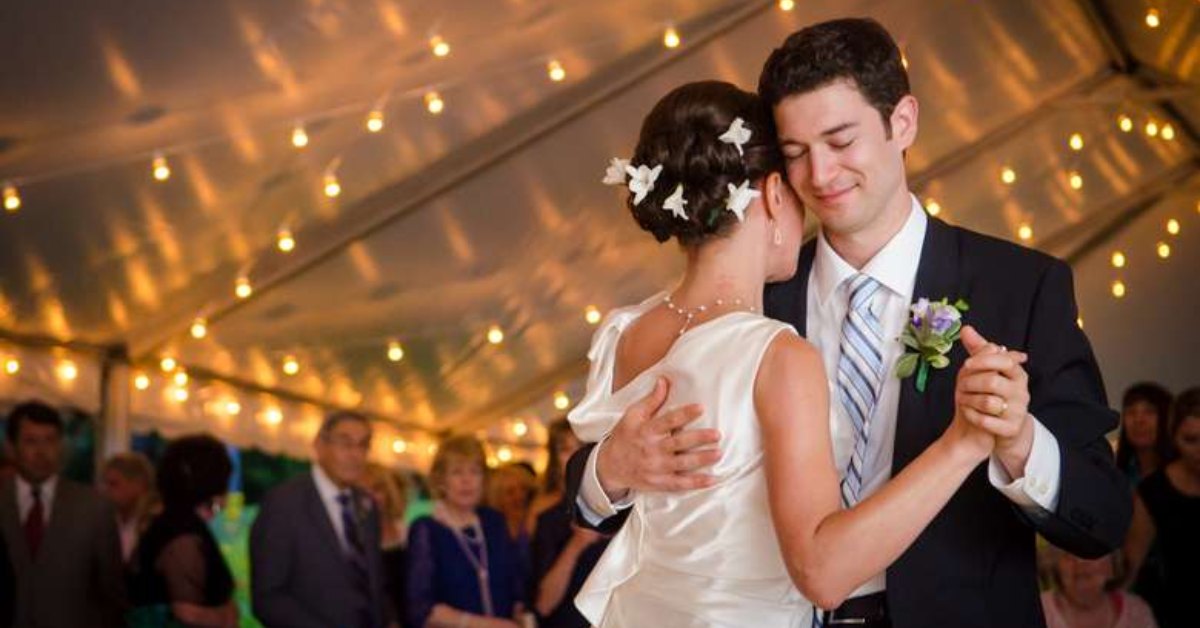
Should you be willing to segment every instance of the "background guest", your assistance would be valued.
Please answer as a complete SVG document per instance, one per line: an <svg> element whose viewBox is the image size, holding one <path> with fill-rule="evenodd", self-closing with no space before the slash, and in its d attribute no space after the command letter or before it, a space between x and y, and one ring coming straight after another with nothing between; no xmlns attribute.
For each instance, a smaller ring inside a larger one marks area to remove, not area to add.
<svg viewBox="0 0 1200 628"><path fill-rule="evenodd" d="M1121 424L1116 453L1117 467L1127 474L1133 484L1157 470L1170 461L1172 448L1169 430L1169 421L1172 397L1166 389L1157 383L1143 382L1132 386L1123 394Z"/></svg>
<svg viewBox="0 0 1200 628"><path fill-rule="evenodd" d="M60 477L64 448L64 424L57 410L41 402L33 401L14 406L7 419L7 438L15 457L17 474L0 489L0 522L16 582L15 626L45 628L112 627L124 625L126 602L119 541L112 507L94 490Z"/></svg>
<svg viewBox="0 0 1200 628"><path fill-rule="evenodd" d="M407 541L407 527L405 519L407 504L407 489L402 476L378 464L370 464L364 478L362 487L376 505L381 533L380 540L385 579L390 603L398 617L404 616L404 575L406 566L405 545Z"/></svg>
<svg viewBox="0 0 1200 628"><path fill-rule="evenodd" d="M482 506L485 485L486 465L484 450L478 441L469 437L454 437L439 445L430 474L430 483L436 498L433 515L419 518L413 522L409 533L406 607L410 628L515 628L522 609L523 582L517 552L504 517L494 510Z"/></svg>
<svg viewBox="0 0 1200 628"><path fill-rule="evenodd" d="M138 540L153 518L156 505L154 471L153 465L145 455L135 452L115 454L106 461L101 474L101 492L115 508L123 560L129 564Z"/></svg>
<svg viewBox="0 0 1200 628"><path fill-rule="evenodd" d="M238 626L238 611L233 600L234 580L207 523L219 510L228 488L232 467L225 445L208 434L181 437L168 445L158 466L158 483L164 508L146 530L137 548L131 582L135 609L131 623L135 626L159 626L166 625L233 627Z"/></svg>
<svg viewBox="0 0 1200 628"><path fill-rule="evenodd" d="M1197 625L1194 595L1200 590L1200 388L1192 388L1179 395L1173 408L1170 433L1179 458L1147 477L1139 486L1135 499L1134 517L1126 548L1132 570L1139 569L1151 543L1157 542L1161 550L1163 573L1163 596L1157 600L1149 600L1160 625L1166 628L1178 628Z"/></svg>
<svg viewBox="0 0 1200 628"><path fill-rule="evenodd" d="M546 473L546 486L542 497L557 495L557 501L544 507L537 517L532 542L532 597L540 628L586 628L589 624L574 606L573 599L607 546L606 537L596 532L573 525L569 506L563 498L562 481L567 461L581 445L564 418L552 423L549 429L549 463Z"/></svg>
<svg viewBox="0 0 1200 628"><path fill-rule="evenodd" d="M540 492L536 496L530 509L530 522L528 526L530 530L535 529L537 517L546 509L559 503L562 499L566 464L571 454L578 450L581 444L575 435L565 417L560 417L550 423L547 430L548 434L547 448L548 452L548 461L544 475Z"/></svg>
<svg viewBox="0 0 1200 628"><path fill-rule="evenodd" d="M1092 560L1079 558L1063 550L1051 549L1053 589L1042 594L1042 601L1048 628L1157 628L1149 606L1138 595L1120 590L1116 554Z"/></svg>

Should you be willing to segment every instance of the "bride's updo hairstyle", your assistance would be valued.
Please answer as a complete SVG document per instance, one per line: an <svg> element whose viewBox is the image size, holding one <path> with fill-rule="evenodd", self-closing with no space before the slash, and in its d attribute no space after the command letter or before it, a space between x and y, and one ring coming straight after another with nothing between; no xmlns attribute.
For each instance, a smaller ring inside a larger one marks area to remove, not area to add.
<svg viewBox="0 0 1200 628"><path fill-rule="evenodd" d="M773 172L785 173L784 159L777 144L775 127L770 111L756 94L742 90L729 83L717 81L700 81L686 84L673 90L659 101L644 120L637 145L631 161L632 167L661 165L663 169L650 192L636 206L632 192L626 202L637 223L662 243L675 237L683 246L692 246L727 234L738 221L737 215L726 209L729 183L736 187L748 179L754 189L760 189L762 178ZM742 145L743 156L737 146L719 139L739 116L751 134L749 141ZM664 203L675 191L679 184L683 184L686 219L664 208Z"/></svg>

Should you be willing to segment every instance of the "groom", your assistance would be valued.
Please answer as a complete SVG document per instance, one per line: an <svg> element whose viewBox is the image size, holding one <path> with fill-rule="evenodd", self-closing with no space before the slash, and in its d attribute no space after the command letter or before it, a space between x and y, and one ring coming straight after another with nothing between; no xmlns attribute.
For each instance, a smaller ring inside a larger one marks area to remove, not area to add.
<svg viewBox="0 0 1200 628"><path fill-rule="evenodd" d="M884 339L900 337L911 303L922 298L969 302L965 321L993 341L1029 354L1025 370L964 379L987 382L996 415L972 415L972 421L997 437L991 462L978 469L913 544L886 572L875 576L826 617L827 625L996 627L1043 626L1035 567L1035 532L1064 549L1085 557L1103 556L1120 545L1130 520L1131 496L1103 435L1116 426L1089 343L1077 325L1070 268L1058 259L929 218L907 188L904 158L917 133L918 108L895 42L877 22L865 19L843 19L813 25L790 36L766 61L758 91L774 112L790 184L822 224L819 236L803 248L795 278L765 288L766 314L797 327L820 351L835 393L849 282L863 275L879 284ZM581 522L609 532L619 527L628 513L630 492L703 488L713 480L702 469L716 460L712 430L679 430L699 416L700 408L661 409L667 387L661 383L653 394L627 409L613 433L597 446L585 447L571 459L567 482ZM857 428L836 393L831 395L831 431L837 466L860 475L864 500L932 443L950 423L960 396L986 392L969 384L956 391L956 375L967 356L987 343L981 336L966 332L950 351L948 368L931 371L922 392L913 380L894 377L895 362L906 350L897 340L879 348L889 369L867 429ZM866 454L851 463L855 448Z"/></svg>

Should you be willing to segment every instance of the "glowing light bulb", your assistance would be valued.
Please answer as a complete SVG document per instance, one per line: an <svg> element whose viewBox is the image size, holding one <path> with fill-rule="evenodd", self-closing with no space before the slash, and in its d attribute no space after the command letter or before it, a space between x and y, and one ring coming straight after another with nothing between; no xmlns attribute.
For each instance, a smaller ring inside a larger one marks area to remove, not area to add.
<svg viewBox="0 0 1200 628"><path fill-rule="evenodd" d="M669 26L664 32L663 41L664 46L670 49L676 48L680 45L681 41L679 34L673 26Z"/></svg>
<svg viewBox="0 0 1200 628"><path fill-rule="evenodd" d="M1119 298L1123 298L1126 294L1126 286L1123 281L1119 280L1115 280L1112 284L1111 290L1114 297Z"/></svg>
<svg viewBox="0 0 1200 628"><path fill-rule="evenodd" d="M1068 143L1071 149L1075 151L1081 151L1084 146L1084 141L1082 135L1079 133L1074 133L1070 138Z"/></svg>
<svg viewBox="0 0 1200 628"><path fill-rule="evenodd" d="M1009 185L1013 184L1016 180L1016 174L1014 170L1010 167L1004 167L1001 172L1001 178L1002 182Z"/></svg>
<svg viewBox="0 0 1200 628"><path fill-rule="evenodd" d="M5 372L9 375L15 375L21 370L21 364L19 360L15 358L10 358L5 361L4 368Z"/></svg>
<svg viewBox="0 0 1200 628"><path fill-rule="evenodd" d="M181 403L187 401L189 397L189 393L187 389L183 388L176 388L172 391L172 395L175 400L176 401Z"/></svg>
<svg viewBox="0 0 1200 628"><path fill-rule="evenodd" d="M294 356L287 356L282 365L282 369L284 373L290 376L295 375L300 371L300 365Z"/></svg>
<svg viewBox="0 0 1200 628"><path fill-rule="evenodd" d="M253 292L253 289L248 278L244 277L239 277L236 282L235 293L239 299L245 299L251 296Z"/></svg>
<svg viewBox="0 0 1200 628"><path fill-rule="evenodd" d="M942 209L939 203L932 198L928 198L925 204L928 213L933 216L938 216Z"/></svg>
<svg viewBox="0 0 1200 628"><path fill-rule="evenodd" d="M554 398L554 405L557 410L566 410L570 405L570 399L565 392L560 391L555 393Z"/></svg>
<svg viewBox="0 0 1200 628"><path fill-rule="evenodd" d="M3 200L5 209L9 212L16 212L21 206L22 202L17 189L13 184L6 184L3 189Z"/></svg>
<svg viewBox="0 0 1200 628"><path fill-rule="evenodd" d="M564 80L566 76L565 70L559 61L555 60L551 60L547 67L548 75L551 80L555 82L560 82Z"/></svg>
<svg viewBox="0 0 1200 628"><path fill-rule="evenodd" d="M1146 124L1144 128L1146 135L1150 137L1156 137L1159 133L1159 126L1155 120L1149 120Z"/></svg>
<svg viewBox="0 0 1200 628"><path fill-rule="evenodd" d="M388 359L393 362L399 362L404 359L405 353L403 347L398 341L392 341L388 344L387 355Z"/></svg>
<svg viewBox="0 0 1200 628"><path fill-rule="evenodd" d="M189 377L185 370L179 369L173 376L173 381L176 386L182 387L187 385L189 381Z"/></svg>
<svg viewBox="0 0 1200 628"><path fill-rule="evenodd" d="M207 324L204 318L196 318L190 329L191 336L196 339L204 339L207 335Z"/></svg>
<svg viewBox="0 0 1200 628"><path fill-rule="evenodd" d="M1178 235L1181 229L1179 221L1173 218L1167 221L1166 225L1166 229L1169 234L1174 235Z"/></svg>
<svg viewBox="0 0 1200 628"><path fill-rule="evenodd" d="M324 185L323 189L326 196L330 198L335 198L341 194L341 187L336 175L332 173L329 173L324 176Z"/></svg>
<svg viewBox="0 0 1200 628"><path fill-rule="evenodd" d="M302 125L297 124L293 129L291 137L291 141L294 147L298 148L305 148L309 143L309 138L305 129Z"/></svg>
<svg viewBox="0 0 1200 628"><path fill-rule="evenodd" d="M436 57L443 58L449 55L451 51L450 45L440 36L435 36L430 39L430 46L431 50Z"/></svg>
<svg viewBox="0 0 1200 628"><path fill-rule="evenodd" d="M514 423L512 430L514 435L518 437L523 437L528 433L529 429L527 424L523 420L519 420Z"/></svg>
<svg viewBox="0 0 1200 628"><path fill-rule="evenodd" d="M392 444L392 451L397 454L404 454L407 450L408 447L406 442L402 439L395 439Z"/></svg>
<svg viewBox="0 0 1200 628"><path fill-rule="evenodd" d="M171 170L165 155L158 154L153 158L152 165L152 174L154 179L160 182L168 180L171 175Z"/></svg>
<svg viewBox="0 0 1200 628"><path fill-rule="evenodd" d="M160 363L160 367L162 371L166 372L170 372L175 370L177 366L177 363L175 359L171 357L163 357Z"/></svg>
<svg viewBox="0 0 1200 628"><path fill-rule="evenodd" d="M270 425L277 425L281 423L283 419L283 414L278 408L268 408L263 414L263 418L266 423Z"/></svg>
<svg viewBox="0 0 1200 628"><path fill-rule="evenodd" d="M780 0L778 4L780 9L786 12L794 11L795 5L795 0Z"/></svg>
<svg viewBox="0 0 1200 628"><path fill-rule="evenodd" d="M241 406L240 403L234 400L230 400L225 403L224 409L226 413L232 416L240 414L241 410Z"/></svg>
<svg viewBox="0 0 1200 628"><path fill-rule="evenodd" d="M487 338L488 342L494 345L497 345L503 342L504 338L504 333L499 326L494 325L487 331Z"/></svg>
<svg viewBox="0 0 1200 628"><path fill-rule="evenodd" d="M1145 24L1150 28L1158 28L1161 24L1161 17L1158 11L1153 8L1149 8L1145 16Z"/></svg>
<svg viewBox="0 0 1200 628"><path fill-rule="evenodd" d="M444 111L445 104L439 93L435 91L430 91L425 95L424 100L428 111L432 114L436 115Z"/></svg>
<svg viewBox="0 0 1200 628"><path fill-rule="evenodd" d="M511 449L507 446L501 446L497 452L497 456L498 460L505 463L511 461L513 457L513 453Z"/></svg>
<svg viewBox="0 0 1200 628"><path fill-rule="evenodd" d="M1118 117L1118 125L1121 131L1128 133L1132 131L1134 126L1132 119L1128 116L1123 114Z"/></svg>
<svg viewBox="0 0 1200 628"><path fill-rule="evenodd" d="M72 360L65 360L58 366L58 374L63 380L70 381L76 380L79 374L77 365Z"/></svg>
<svg viewBox="0 0 1200 628"><path fill-rule="evenodd" d="M296 245L296 242L290 230L282 229L277 236L277 246L280 251L287 253L293 251Z"/></svg>
<svg viewBox="0 0 1200 628"><path fill-rule="evenodd" d="M585 319L589 324L594 325L598 324L602 318L601 312L593 305L589 305L585 310Z"/></svg>
<svg viewBox="0 0 1200 628"><path fill-rule="evenodd" d="M1171 249L1170 245L1165 242L1157 242L1157 255L1162 259L1168 259L1171 253Z"/></svg>
<svg viewBox="0 0 1200 628"><path fill-rule="evenodd" d="M143 391L148 389L150 385L150 379L147 375L140 373L135 376L133 381L134 387L138 390Z"/></svg>
<svg viewBox="0 0 1200 628"><path fill-rule="evenodd" d="M1160 135L1163 140L1171 141L1175 139L1176 135L1175 130L1172 124L1168 123L1163 126L1161 130Z"/></svg>
<svg viewBox="0 0 1200 628"><path fill-rule="evenodd" d="M366 123L366 127L370 133L379 133L384 127L384 120L383 113L378 110L373 110L368 115Z"/></svg>
<svg viewBox="0 0 1200 628"><path fill-rule="evenodd" d="M1121 268L1125 267L1126 263L1126 257L1124 253L1120 251L1115 251L1111 257L1111 263L1114 268Z"/></svg>
<svg viewBox="0 0 1200 628"><path fill-rule="evenodd" d="M1032 227L1028 224L1022 224L1018 230L1018 237L1023 241L1027 242L1031 240L1033 236L1033 232Z"/></svg>
<svg viewBox="0 0 1200 628"><path fill-rule="evenodd" d="M1083 186L1084 181L1082 176L1078 171L1073 171L1069 173L1069 183L1072 189L1076 190L1080 190Z"/></svg>

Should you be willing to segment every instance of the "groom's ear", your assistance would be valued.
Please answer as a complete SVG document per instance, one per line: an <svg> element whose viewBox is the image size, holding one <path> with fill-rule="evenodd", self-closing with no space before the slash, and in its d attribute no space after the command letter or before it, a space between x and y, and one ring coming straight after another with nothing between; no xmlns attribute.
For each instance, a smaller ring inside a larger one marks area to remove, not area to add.
<svg viewBox="0 0 1200 628"><path fill-rule="evenodd" d="M902 151L906 150L911 147L915 140L918 128L919 105L915 97L910 94L902 97L897 103L890 118L892 134L892 140L898 143Z"/></svg>

